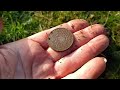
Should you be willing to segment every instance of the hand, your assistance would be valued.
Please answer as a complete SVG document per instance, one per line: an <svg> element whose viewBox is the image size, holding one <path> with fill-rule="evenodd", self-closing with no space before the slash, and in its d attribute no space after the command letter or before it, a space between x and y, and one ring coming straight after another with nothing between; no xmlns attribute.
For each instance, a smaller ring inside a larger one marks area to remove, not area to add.
<svg viewBox="0 0 120 90"><path fill-rule="evenodd" d="M75 79L95 79L99 77L103 72L105 70L106 64L106 59L102 57L95 57L99 54L106 49L109 44L109 41L105 34L106 34L103 26L98 24L93 25L89 26L88 22L84 20L80 19L81 20L77 19L76 20L72 20L68 22L55 27L38 33L24 39L3 45L0 48L0 75L1 78L25 78L30 79L28 78L48 79ZM75 39L74 45L69 49L65 51L61 52L57 52L52 49L48 46L47 39L48 36L51 31L58 27L62 27L66 28L72 32L73 32Z"/></svg>

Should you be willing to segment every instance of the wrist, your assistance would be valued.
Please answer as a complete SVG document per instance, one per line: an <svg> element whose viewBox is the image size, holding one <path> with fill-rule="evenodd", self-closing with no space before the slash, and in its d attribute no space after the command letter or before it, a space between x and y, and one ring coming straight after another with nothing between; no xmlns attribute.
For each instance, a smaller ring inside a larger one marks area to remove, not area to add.
<svg viewBox="0 0 120 90"><path fill-rule="evenodd" d="M5 79L9 78L13 78L14 77L15 69L17 63L15 57L15 52L11 49L5 46L6 45L1 45L3 46L0 46L0 78L7 78Z"/></svg>

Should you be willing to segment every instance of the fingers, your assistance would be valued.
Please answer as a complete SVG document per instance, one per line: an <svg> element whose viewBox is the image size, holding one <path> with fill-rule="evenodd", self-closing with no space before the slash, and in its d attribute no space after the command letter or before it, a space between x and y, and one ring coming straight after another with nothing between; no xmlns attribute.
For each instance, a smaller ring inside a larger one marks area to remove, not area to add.
<svg viewBox="0 0 120 90"><path fill-rule="evenodd" d="M71 46L68 50L61 52L59 52L55 51L49 47L47 51L49 54L53 59L53 61L57 61L58 60L64 56L69 54L75 50L89 41L97 36L101 34L104 34L105 32L104 27L103 26L99 24L96 24L85 28L82 30L76 31L74 34L75 41L74 42L72 46L72 48Z"/></svg>
<svg viewBox="0 0 120 90"><path fill-rule="evenodd" d="M47 30L40 32L29 37L28 38L33 40L37 42L45 49L49 47L47 41L48 36L52 30L56 29L57 28L65 28L71 31L71 32L75 32L88 26L88 22L82 19L74 19L76 20L72 20L68 22L57 26Z"/></svg>
<svg viewBox="0 0 120 90"><path fill-rule="evenodd" d="M68 74L76 70L86 63L89 60L93 58L97 55L99 54L106 49L109 43L109 39L104 35L100 35L91 40L86 44L82 46L70 54L62 58L58 61L55 63L55 67L54 67L56 72L56 76L59 78L63 77Z"/></svg>
<svg viewBox="0 0 120 90"><path fill-rule="evenodd" d="M107 60L105 58L101 57L95 57L97 58L93 58L93 59L89 61L79 69L73 73L68 75L62 79L95 79L99 77L104 71L106 66L106 62Z"/></svg>
<svg viewBox="0 0 120 90"><path fill-rule="evenodd" d="M67 23L71 28L72 26L72 32L75 32L84 28L90 25L88 23L86 20L80 19L74 19L76 20L72 20Z"/></svg>

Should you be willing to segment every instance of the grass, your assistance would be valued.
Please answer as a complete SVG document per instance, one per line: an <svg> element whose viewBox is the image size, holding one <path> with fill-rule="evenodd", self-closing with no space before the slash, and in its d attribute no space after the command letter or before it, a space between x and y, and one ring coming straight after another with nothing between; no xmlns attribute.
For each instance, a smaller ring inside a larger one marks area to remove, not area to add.
<svg viewBox="0 0 120 90"><path fill-rule="evenodd" d="M2 17L4 21L4 28L0 35L0 43L1 45L7 43L18 40L24 38L33 34L41 31L55 26L73 19L79 18L87 20L90 24L96 23L96 22L104 25L108 30L111 34L109 35L110 41L111 41L109 46L103 53L106 57L108 59L106 71L98 78L103 79L119 79L120 77L120 11L0 11L0 17Z"/></svg>

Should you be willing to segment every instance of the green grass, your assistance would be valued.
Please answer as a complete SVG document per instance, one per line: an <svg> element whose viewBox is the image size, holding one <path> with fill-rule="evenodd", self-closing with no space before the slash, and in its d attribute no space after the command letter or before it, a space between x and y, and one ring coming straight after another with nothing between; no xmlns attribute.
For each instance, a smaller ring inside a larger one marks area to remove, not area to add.
<svg viewBox="0 0 120 90"><path fill-rule="evenodd" d="M61 24L70 20L78 18L87 20L90 24L96 23L96 22L104 25L111 33L109 36L110 40L111 41L109 47L102 53L106 56L107 60L108 58L107 67L105 71L100 77L100 79L119 79L120 77L120 11L41 11L37 12L33 11L8 11L10 12L4 11L0 11L0 17L2 17L4 21L4 29L0 35L0 43L1 45L7 43L18 40L24 38L33 34L41 31L55 26Z"/></svg>

